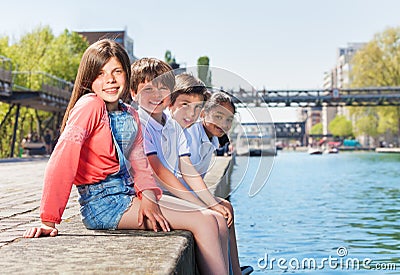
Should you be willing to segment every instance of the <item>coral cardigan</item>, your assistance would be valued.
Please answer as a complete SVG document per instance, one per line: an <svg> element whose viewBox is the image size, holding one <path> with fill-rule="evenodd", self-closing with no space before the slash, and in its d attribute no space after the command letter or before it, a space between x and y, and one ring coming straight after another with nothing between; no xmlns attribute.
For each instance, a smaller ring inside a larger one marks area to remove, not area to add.
<svg viewBox="0 0 400 275"><path fill-rule="evenodd" d="M119 167L116 148L114 146L105 102L94 94L90 93L83 96L78 100L70 112L66 126L59 139L50 158L45 171L43 192L42 197L40 215L42 221L60 223L64 211L70 195L72 185L92 184L103 180L109 175L118 171ZM152 189L159 200L163 192L157 186L152 175L152 171L143 150L143 137L138 114L132 107L125 105L134 118L138 125L138 131L128 159L131 165L130 172L134 179L134 186L137 196L141 199L141 191L148 189Z"/></svg>

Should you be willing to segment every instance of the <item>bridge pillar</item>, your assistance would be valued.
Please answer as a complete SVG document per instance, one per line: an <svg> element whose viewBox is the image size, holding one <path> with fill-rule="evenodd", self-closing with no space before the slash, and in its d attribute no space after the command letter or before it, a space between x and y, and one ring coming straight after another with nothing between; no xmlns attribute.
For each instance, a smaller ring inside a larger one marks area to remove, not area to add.
<svg viewBox="0 0 400 275"><path fill-rule="evenodd" d="M12 140L11 145L10 158L13 158L14 154L14 149L16 140L16 136L18 127L18 121L20 109L20 104L17 104L17 106L15 118L15 122L13 132Z"/></svg>

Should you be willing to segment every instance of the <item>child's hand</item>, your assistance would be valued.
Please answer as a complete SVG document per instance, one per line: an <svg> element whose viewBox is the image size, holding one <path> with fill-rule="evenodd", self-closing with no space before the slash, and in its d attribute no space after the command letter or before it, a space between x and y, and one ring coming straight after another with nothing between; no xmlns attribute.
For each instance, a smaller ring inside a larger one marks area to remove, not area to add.
<svg viewBox="0 0 400 275"><path fill-rule="evenodd" d="M226 219L228 227L230 227L232 224L233 219L232 218L232 214L228 208L219 203L218 204L211 206L210 209L220 213Z"/></svg>
<svg viewBox="0 0 400 275"><path fill-rule="evenodd" d="M158 231L157 224L158 223L164 232L169 232L170 230L169 224L165 217L163 215L157 203L153 192L149 191L152 194L146 193L149 190L145 190L142 194L143 194L140 207L139 209L138 218L138 223L140 227L143 223L145 217L147 217L150 221L152 223L153 229L156 233Z"/></svg>
<svg viewBox="0 0 400 275"><path fill-rule="evenodd" d="M36 238L40 236L49 236L54 237L58 235L58 231L55 227L55 223L43 222L42 223L41 227L36 227L28 229L27 229L23 235L24 238Z"/></svg>

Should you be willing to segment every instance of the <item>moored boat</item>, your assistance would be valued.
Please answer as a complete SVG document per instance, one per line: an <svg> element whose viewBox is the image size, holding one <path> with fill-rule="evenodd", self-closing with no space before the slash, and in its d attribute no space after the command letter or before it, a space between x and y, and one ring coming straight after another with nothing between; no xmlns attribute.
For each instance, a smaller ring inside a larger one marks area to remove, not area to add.
<svg viewBox="0 0 400 275"><path fill-rule="evenodd" d="M308 149L308 153L311 155L320 155L324 152L319 148L311 147Z"/></svg>

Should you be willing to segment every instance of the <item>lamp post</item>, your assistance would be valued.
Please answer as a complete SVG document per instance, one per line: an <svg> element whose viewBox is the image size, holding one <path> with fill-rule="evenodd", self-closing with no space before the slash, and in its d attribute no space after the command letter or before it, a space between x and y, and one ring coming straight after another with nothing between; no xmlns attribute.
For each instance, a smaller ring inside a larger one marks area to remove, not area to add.
<svg viewBox="0 0 400 275"><path fill-rule="evenodd" d="M307 126L308 114L308 110L306 109L302 109L303 117L305 116L305 117L302 123L303 123L304 131L303 139L302 142L302 146L308 146L308 131Z"/></svg>

